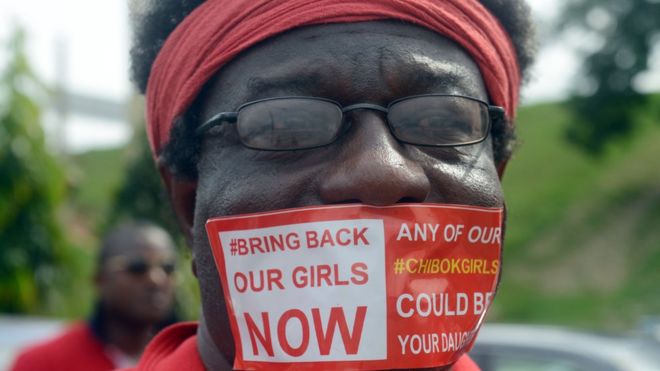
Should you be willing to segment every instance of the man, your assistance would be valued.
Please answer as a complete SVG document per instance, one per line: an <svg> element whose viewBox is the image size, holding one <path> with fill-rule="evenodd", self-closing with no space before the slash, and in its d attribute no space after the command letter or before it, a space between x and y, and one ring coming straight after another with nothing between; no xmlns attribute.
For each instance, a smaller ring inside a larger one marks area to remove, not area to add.
<svg viewBox="0 0 660 371"><path fill-rule="evenodd" d="M162 176L193 253L193 268L200 284L203 311L199 323L171 327L154 340L139 363L137 370L210 369L352 369L421 368L471 370L477 367L464 355L473 341L498 278L504 202L499 180L511 152L515 109L521 78L534 55L529 10L522 1L429 0L313 1L212 1L156 2L137 10L135 46L132 50L134 79L146 95L149 138Z"/></svg>
<svg viewBox="0 0 660 371"><path fill-rule="evenodd" d="M94 313L89 321L75 324L56 338L29 348L19 355L12 369L16 371L43 370L70 370L101 371L134 365L149 341L160 328L173 322L175 250L172 238L161 228L150 223L140 222L123 224L110 231L104 239L99 254L95 283L98 293L98 301Z"/></svg>

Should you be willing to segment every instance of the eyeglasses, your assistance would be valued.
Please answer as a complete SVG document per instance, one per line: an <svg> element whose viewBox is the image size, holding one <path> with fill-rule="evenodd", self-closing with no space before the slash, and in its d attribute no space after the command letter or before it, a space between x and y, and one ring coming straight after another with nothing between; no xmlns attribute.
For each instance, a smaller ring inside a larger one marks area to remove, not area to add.
<svg viewBox="0 0 660 371"><path fill-rule="evenodd" d="M147 261L138 259L134 260L129 260L122 256L118 256L110 259L105 265L106 269L113 271L124 271L136 276L141 276L146 274L155 268L160 268L167 275L171 275L175 269L175 264L172 262L163 262L159 263L147 262Z"/></svg>
<svg viewBox="0 0 660 371"><path fill-rule="evenodd" d="M470 145L484 141L489 133L493 122L504 119L504 109L470 97L451 95L429 94L406 97L393 101L386 107L368 103L360 103L343 107L336 101L314 97L281 97L264 99L246 103L240 106L236 112L222 112L215 115L199 127L196 132L198 136L213 127L226 123L235 123L240 140L246 147L262 150L290 150L309 149L329 145L350 129L351 124L350 120L344 120L344 114L359 109L375 110L386 114L388 125L393 136L401 142L421 146L445 147Z"/></svg>

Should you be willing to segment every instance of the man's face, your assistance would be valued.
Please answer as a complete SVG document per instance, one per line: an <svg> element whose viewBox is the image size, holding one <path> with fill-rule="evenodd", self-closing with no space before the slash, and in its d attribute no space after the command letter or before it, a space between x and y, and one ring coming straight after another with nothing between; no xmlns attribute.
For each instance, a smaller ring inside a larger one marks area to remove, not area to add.
<svg viewBox="0 0 660 371"><path fill-rule="evenodd" d="M322 148L283 152L255 151L241 145L233 124L225 124L205 134L199 161L197 194L194 212L193 250L203 303L203 324L226 356L233 356L233 345L219 278L204 227L206 221L213 217L322 204L359 203L374 205L389 205L400 202L428 202L503 207L503 197L494 161L490 139L478 144L456 148L419 147L398 142L392 135L381 112L370 110L358 110L345 115L352 123L351 129L335 142ZM210 85L201 102L202 122L219 112L234 111L245 102L277 96L308 96L332 99L345 106L357 103L371 103L386 106L391 101L408 96L433 93L462 95L488 101L483 81L477 66L465 52L452 42L430 31L398 22L382 22L315 26L290 32L256 46L232 61Z"/></svg>
<svg viewBox="0 0 660 371"><path fill-rule="evenodd" d="M121 316L124 320L144 324L153 324L163 320L171 313L174 299L174 278L173 273L175 261L174 250L169 239L163 240L159 234L151 234L146 231L141 235L126 239L134 243L127 244L121 253L109 257L102 268L100 274L99 286L101 298L107 310L111 311L114 316Z"/></svg>

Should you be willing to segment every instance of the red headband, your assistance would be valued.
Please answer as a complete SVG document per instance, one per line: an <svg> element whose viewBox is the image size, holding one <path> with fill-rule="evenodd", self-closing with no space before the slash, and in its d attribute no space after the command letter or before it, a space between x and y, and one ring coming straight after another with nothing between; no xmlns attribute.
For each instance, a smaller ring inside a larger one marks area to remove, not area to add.
<svg viewBox="0 0 660 371"><path fill-rule="evenodd" d="M494 16L478 0L289 0L283 1L261 0L208 0L195 9L169 36L156 59L150 74L146 96L147 104L147 130L153 154L157 157L168 140L174 120L185 112L197 96L205 83L226 63L243 51L263 40L293 28L315 24L355 22L388 19L399 19L433 30L451 39L465 49L478 65L493 103L504 107L509 118L513 118L518 99L520 76L514 48L506 32Z"/></svg>

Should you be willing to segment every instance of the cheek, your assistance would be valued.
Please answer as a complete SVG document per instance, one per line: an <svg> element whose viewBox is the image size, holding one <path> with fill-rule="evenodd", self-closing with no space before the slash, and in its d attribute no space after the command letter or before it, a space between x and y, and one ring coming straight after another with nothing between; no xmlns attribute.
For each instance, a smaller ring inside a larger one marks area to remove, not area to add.
<svg viewBox="0 0 660 371"><path fill-rule="evenodd" d="M171 275L166 279L164 280L162 284L159 285L158 289L159 289L166 293L171 294L174 292L176 285L176 280L175 276Z"/></svg>
<svg viewBox="0 0 660 371"><path fill-rule="evenodd" d="M426 157L425 170L432 185L432 190L428 201L433 202L451 203L491 207L500 207L504 205L504 197L500 182L494 162L489 141L482 145L465 147L460 149L458 153L452 154L454 161L438 161L438 154L426 151L420 156Z"/></svg>
<svg viewBox="0 0 660 371"><path fill-rule="evenodd" d="M201 157L195 213L195 225L204 224L209 218L221 216L241 214L288 208L317 203L314 191L323 162L317 159L311 154L293 156L282 152L268 152L232 148Z"/></svg>
<svg viewBox="0 0 660 371"><path fill-rule="evenodd" d="M126 307L131 305L131 303L143 292L139 289L140 285L129 278L120 275L118 275L110 278L103 288L102 295L107 302L114 303L113 306L120 307Z"/></svg>
<svg viewBox="0 0 660 371"><path fill-rule="evenodd" d="M233 343L227 310L222 287L219 276L205 230L203 224L196 228L193 243L193 259L196 265L196 275L199 283L202 308L202 321L207 328L215 330L212 333L214 342L223 349L233 347Z"/></svg>

